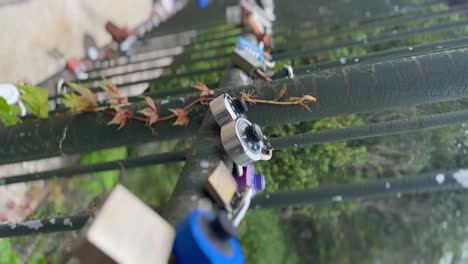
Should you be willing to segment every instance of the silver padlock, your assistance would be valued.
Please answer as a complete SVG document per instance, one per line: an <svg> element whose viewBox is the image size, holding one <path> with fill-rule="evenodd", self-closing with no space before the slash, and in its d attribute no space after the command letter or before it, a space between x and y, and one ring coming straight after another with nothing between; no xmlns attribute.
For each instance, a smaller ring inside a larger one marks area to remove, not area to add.
<svg viewBox="0 0 468 264"><path fill-rule="evenodd" d="M172 250L172 246L175 239L175 230L172 226L134 195L121 185L117 185L101 206L95 218L84 230L81 237L76 241L71 255L80 263L129 263L141 264L168 263Z"/></svg>
<svg viewBox="0 0 468 264"><path fill-rule="evenodd" d="M231 57L231 61L233 64L241 69L251 76L255 74L258 69L263 69L264 65L263 60L259 60L254 56L245 50L235 49Z"/></svg>
<svg viewBox="0 0 468 264"><path fill-rule="evenodd" d="M264 71L265 65L263 60L258 60L257 57L245 50L235 49L231 57L231 63L242 70L250 76L254 76L255 75L262 79L266 81L271 81L271 79Z"/></svg>
<svg viewBox="0 0 468 264"><path fill-rule="evenodd" d="M221 129L221 140L224 148L229 157L237 164L241 166L245 166L251 163L261 160L269 160L272 156L272 150L268 145L261 129L258 125L252 123L246 119L241 117L225 125Z"/></svg>
<svg viewBox="0 0 468 264"><path fill-rule="evenodd" d="M248 110L248 106L242 97L237 99L233 99L232 97L225 93L210 102L210 109L217 123L221 127L230 122L240 117Z"/></svg>

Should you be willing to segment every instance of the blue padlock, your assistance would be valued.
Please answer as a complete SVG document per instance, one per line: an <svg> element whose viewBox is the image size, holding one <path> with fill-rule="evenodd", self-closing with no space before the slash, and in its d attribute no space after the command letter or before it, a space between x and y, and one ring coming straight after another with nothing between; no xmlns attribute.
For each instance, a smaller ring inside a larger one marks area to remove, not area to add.
<svg viewBox="0 0 468 264"><path fill-rule="evenodd" d="M177 264L241 264L245 263L243 254L239 243L235 236L237 230L227 216L227 213L221 213L216 216L210 212L198 209L194 209L186 219L177 227L175 243L174 242L173 252Z"/></svg>
<svg viewBox="0 0 468 264"><path fill-rule="evenodd" d="M208 0L197 0L197 3L200 8L206 8L209 4L210 1Z"/></svg>
<svg viewBox="0 0 468 264"><path fill-rule="evenodd" d="M253 42L242 36L239 36L237 42L237 48L241 50L246 51L253 55L258 61L263 61L263 50L260 46Z"/></svg>

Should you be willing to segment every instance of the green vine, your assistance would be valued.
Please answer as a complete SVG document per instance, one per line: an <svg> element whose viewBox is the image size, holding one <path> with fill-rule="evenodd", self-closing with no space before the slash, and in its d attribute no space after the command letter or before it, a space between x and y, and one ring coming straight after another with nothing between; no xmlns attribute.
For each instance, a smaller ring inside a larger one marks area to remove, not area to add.
<svg viewBox="0 0 468 264"><path fill-rule="evenodd" d="M98 107L98 102L96 94L92 92L90 88L82 84L67 82L67 85L75 92L62 95L64 105L68 108L69 112L76 114L87 112L99 112L110 115L114 118L107 125L116 125L121 129L131 120L142 122L154 132L152 125L158 122L175 119L174 126L186 126L189 122L189 110L197 104L206 104L213 99L214 91L202 83L198 83L192 87L200 91L199 98L180 108L170 109L171 114L160 116L160 112L152 98L147 96L142 99L146 107L139 111L135 111L128 102L128 98L121 95L117 86L105 79L100 88L108 94L107 106L102 107ZM48 118L48 97L46 92L41 88L36 86L22 85L16 85L21 92L21 99L29 113L36 117L43 119ZM283 98L286 91L285 85L272 100L256 98L252 93L241 93L241 95L246 102L250 104L298 105L310 110L307 105L316 101L314 97L310 95L305 95L302 97L290 97L280 101ZM20 107L16 105L8 105L4 99L0 97L0 122L6 126L11 126L21 122L20 113Z"/></svg>

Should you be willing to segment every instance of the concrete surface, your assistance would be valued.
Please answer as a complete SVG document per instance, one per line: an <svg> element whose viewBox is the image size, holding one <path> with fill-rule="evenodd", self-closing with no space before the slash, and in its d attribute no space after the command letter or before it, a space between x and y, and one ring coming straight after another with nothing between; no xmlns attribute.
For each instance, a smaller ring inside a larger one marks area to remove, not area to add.
<svg viewBox="0 0 468 264"><path fill-rule="evenodd" d="M104 25L107 20L113 20L118 26L127 25L133 27L140 23L150 15L152 0L32 0L0 8L0 27L2 34L0 46L0 81L14 82L21 80L36 83L47 77L63 67L63 62L60 58L60 52L66 57L73 56L80 57L84 55L83 42L85 32L91 35L99 45L107 44L111 39L105 30Z"/></svg>
<svg viewBox="0 0 468 264"><path fill-rule="evenodd" d="M152 0L30 0L28 1L9 1L9 5L0 5L0 28L1 32L0 43L0 82L9 82L26 81L30 83L37 83L64 67L64 58L71 56L82 57L84 53L84 37L86 33L93 37L99 47L108 43L112 40L105 30L104 25L107 20L113 20L118 26L127 25L134 27L150 16ZM31 214L34 209L47 192L42 182L27 184L17 184L5 187L0 187L0 222L9 221L18 221ZM54 158L37 162L25 162L0 166L0 177L44 170L63 166L69 159Z"/></svg>

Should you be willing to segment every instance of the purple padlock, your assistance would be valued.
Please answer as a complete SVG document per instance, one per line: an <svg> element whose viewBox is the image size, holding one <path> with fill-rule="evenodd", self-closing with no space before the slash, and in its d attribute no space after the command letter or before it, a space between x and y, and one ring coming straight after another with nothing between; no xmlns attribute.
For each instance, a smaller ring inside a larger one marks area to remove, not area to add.
<svg viewBox="0 0 468 264"><path fill-rule="evenodd" d="M249 164L241 169L243 169L243 175L239 176L236 170L233 171L233 175L238 185L238 192L246 187L251 187L254 191L255 193L264 190L266 185L265 179L264 175L260 174L255 174L255 170L253 164Z"/></svg>

